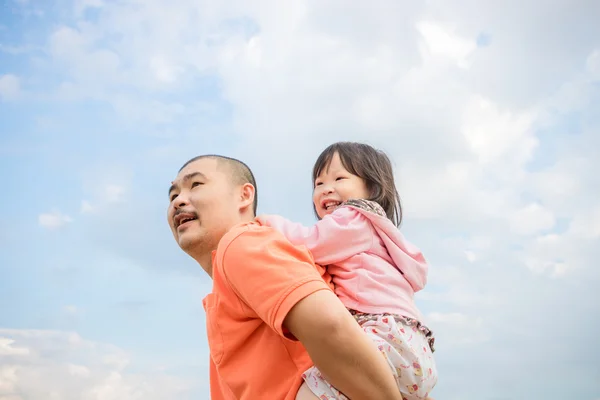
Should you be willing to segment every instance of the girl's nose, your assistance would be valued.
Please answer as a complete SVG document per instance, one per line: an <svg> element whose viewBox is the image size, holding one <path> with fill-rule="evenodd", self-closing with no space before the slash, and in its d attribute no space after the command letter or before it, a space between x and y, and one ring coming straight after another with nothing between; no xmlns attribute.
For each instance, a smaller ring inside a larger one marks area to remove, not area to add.
<svg viewBox="0 0 600 400"><path fill-rule="evenodd" d="M323 194L328 195L326 194L330 194L334 192L333 187L332 185L327 185L323 187Z"/></svg>

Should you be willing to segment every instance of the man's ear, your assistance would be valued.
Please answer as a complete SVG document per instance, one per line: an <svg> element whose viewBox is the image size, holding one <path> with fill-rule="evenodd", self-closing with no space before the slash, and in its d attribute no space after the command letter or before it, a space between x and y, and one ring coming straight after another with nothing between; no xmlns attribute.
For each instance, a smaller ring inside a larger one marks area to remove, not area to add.
<svg viewBox="0 0 600 400"><path fill-rule="evenodd" d="M240 206L240 210L250 208L251 211L252 209L256 193L253 185L249 183L246 183L241 186L240 195L240 199L241 201Z"/></svg>

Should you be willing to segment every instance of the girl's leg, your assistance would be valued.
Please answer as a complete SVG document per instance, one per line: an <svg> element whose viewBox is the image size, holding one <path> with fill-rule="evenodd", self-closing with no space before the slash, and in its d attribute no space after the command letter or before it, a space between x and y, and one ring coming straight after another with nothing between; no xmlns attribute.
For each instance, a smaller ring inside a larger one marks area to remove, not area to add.
<svg viewBox="0 0 600 400"><path fill-rule="evenodd" d="M382 354L388 361L398 384L399 389L405 400L427 400L429 394L437 383L437 368L426 338L422 333L412 326L395 321L393 317L378 316L377 320L367 321L361 325L366 334L371 338Z"/></svg>
<svg viewBox="0 0 600 400"><path fill-rule="evenodd" d="M338 399L343 400L349 400L342 393L338 391L326 382L317 369L313 367L304 374L305 378L312 382L316 393L320 393L318 396L314 393L306 382L303 383L296 396L295 400L320 400L327 399L334 400ZM423 400L434 400L432 397L428 397Z"/></svg>
<svg viewBox="0 0 600 400"><path fill-rule="evenodd" d="M300 388L295 399L298 400L319 400L319 399L309 388L306 382L304 382Z"/></svg>
<svg viewBox="0 0 600 400"><path fill-rule="evenodd" d="M308 393L309 392L313 395L309 397L303 397L302 399L312 400L317 399L321 400L325 399L332 400L349 400L346 396L331 385L327 381L316 367L313 366L302 374L304 381L304 383L297 394L300 395L300 391L304 390ZM299 396L295 399L298 400Z"/></svg>

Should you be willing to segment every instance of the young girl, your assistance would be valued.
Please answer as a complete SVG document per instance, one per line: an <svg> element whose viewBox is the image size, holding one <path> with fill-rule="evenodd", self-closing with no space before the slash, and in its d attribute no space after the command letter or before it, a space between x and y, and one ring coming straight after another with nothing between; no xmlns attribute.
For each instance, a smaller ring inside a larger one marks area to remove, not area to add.
<svg viewBox="0 0 600 400"><path fill-rule="evenodd" d="M428 266L419 249L406 241L398 229L402 216L400 201L394 180L391 162L385 154L366 144L347 142L340 142L330 146L321 153L313 169L313 205L319 220L313 227L305 227L275 215L259 216L260 222L279 230L294 244L306 246L312 253L316 263L326 266L333 280L336 294L387 359L403 396L407 400L426 399L437 382L437 368L432 354L434 341L432 332L422 324L423 319L414 302L414 293L422 289L426 283ZM303 374L305 385L320 399L348 399L329 384L314 366Z"/></svg>

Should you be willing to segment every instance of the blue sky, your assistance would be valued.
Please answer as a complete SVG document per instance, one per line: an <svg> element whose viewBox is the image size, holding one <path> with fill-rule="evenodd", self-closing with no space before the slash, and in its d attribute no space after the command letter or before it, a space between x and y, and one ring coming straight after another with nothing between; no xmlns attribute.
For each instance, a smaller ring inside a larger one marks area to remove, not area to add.
<svg viewBox="0 0 600 400"><path fill-rule="evenodd" d="M259 213L277 213L308 224L312 222L310 170L321 149L338 140L363 140L387 151L394 161L405 213L402 232L423 250L431 265L430 282L416 300L436 333L440 379L434 397L447 400L600 399L600 353L594 341L600 335L597 261L600 235L600 183L597 150L600 143L600 6L594 1L536 3L528 0L476 5L461 1L419 3L389 0L374 4L306 1L283 6L277 2L120 0L59 0L52 5L40 0L5 0L0 6L0 175L6 188L0 202L0 400L208 399L206 338L201 300L210 289L210 280L176 245L166 224L167 188L182 163L200 153L219 153L244 159L255 170L259 186Z"/></svg>

